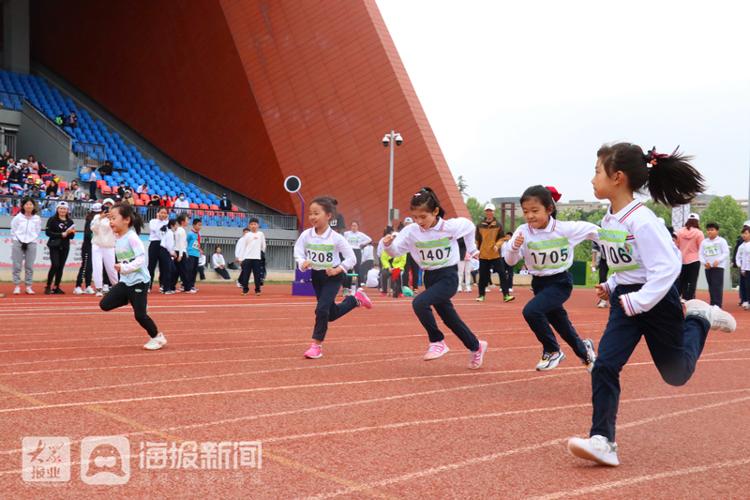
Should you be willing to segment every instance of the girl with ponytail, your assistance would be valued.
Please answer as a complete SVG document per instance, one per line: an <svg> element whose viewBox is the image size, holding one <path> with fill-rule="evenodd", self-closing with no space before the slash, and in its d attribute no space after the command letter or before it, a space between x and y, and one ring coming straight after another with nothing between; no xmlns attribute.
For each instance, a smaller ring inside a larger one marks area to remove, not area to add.
<svg viewBox="0 0 750 500"><path fill-rule="evenodd" d="M685 204L704 190L704 178L690 163L691 158L675 150L670 154L658 154L654 148L645 153L639 146L628 143L617 143L599 148L592 184L596 198L609 200L610 206L599 231L599 244L614 274L606 282L596 286L598 298L611 301L609 320L599 344L598 355L592 372L593 414L590 438L571 438L568 442L568 450L576 456L610 466L619 465L615 440L615 428L620 392L619 374L643 335L662 378L670 385L681 386L691 378L705 343L710 328L732 333L736 328L736 321L729 313L699 300L687 300L685 313L674 283L681 270L681 259L667 229L651 210L633 197L635 193L646 189L654 201L671 206Z"/></svg>

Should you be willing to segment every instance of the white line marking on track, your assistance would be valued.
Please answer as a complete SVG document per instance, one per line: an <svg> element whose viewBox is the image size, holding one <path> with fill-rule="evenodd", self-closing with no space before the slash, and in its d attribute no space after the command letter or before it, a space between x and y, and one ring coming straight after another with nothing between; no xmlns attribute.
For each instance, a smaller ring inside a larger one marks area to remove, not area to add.
<svg viewBox="0 0 750 500"><path fill-rule="evenodd" d="M566 490L539 496L531 497L532 500L553 500L561 498L570 497L603 492L656 480L702 473L722 469L742 466L750 464L750 457L742 459L723 461L710 464L688 467L675 470L632 477L620 480L603 483L583 488L571 490Z"/></svg>
<svg viewBox="0 0 750 500"><path fill-rule="evenodd" d="M347 495L366 489L381 488L454 470L492 461L519 453L536 451L543 448L564 443L569 437L563 437L540 443L494 453L409 473L353 487L341 489L335 492L308 497L312 499L324 499ZM710 404L639 420L618 426L618 431L642 425L656 421L724 406L750 401L750 396Z"/></svg>

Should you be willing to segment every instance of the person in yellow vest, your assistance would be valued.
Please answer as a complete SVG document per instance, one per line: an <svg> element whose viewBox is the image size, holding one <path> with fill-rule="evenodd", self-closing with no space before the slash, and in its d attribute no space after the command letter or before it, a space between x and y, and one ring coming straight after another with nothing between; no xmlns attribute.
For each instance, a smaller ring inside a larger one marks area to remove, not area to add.
<svg viewBox="0 0 750 500"><path fill-rule="evenodd" d="M381 257L381 271L380 288L382 295L386 295L389 281L390 281L393 298L398 298L402 292L402 276L406 267L407 253L396 257L392 257L386 252L382 252Z"/></svg>

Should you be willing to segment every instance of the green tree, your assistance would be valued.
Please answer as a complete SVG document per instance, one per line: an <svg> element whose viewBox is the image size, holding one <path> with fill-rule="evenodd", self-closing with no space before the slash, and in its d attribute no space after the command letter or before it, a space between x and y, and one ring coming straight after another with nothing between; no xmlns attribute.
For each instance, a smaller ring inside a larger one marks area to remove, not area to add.
<svg viewBox="0 0 750 500"><path fill-rule="evenodd" d="M706 223L713 222L719 223L720 229L720 233L727 241L731 250L740 233L747 215L737 201L730 196L714 198L701 214L701 225L704 229Z"/></svg>
<svg viewBox="0 0 750 500"><path fill-rule="evenodd" d="M475 224L479 223L484 216L484 209L483 211L484 204L481 204L475 197L469 197L466 202L467 210L468 208L472 220Z"/></svg>
<svg viewBox="0 0 750 500"><path fill-rule="evenodd" d="M464 197L468 195L467 191L468 185L463 176L459 175L456 182L457 182L457 186L460 194Z"/></svg>

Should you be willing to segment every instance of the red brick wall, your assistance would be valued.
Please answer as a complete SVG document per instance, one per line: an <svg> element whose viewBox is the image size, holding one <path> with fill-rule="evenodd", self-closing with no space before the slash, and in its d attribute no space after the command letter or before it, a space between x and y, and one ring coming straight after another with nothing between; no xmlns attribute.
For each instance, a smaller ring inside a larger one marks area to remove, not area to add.
<svg viewBox="0 0 750 500"><path fill-rule="evenodd" d="M303 195L309 200L320 194L334 195L347 220L360 219L364 230L376 236L386 222L389 155L379 139L393 127L405 137L404 145L396 149L395 206L405 212L411 194L423 184L436 189L450 214L467 215L467 211L375 3L371 0L253 0L194 0L177 4L170 0L135 0L123 2L32 0L32 56L70 81L175 159L191 169L275 208L290 211L297 202L280 188L284 176L297 173L303 180Z"/></svg>

